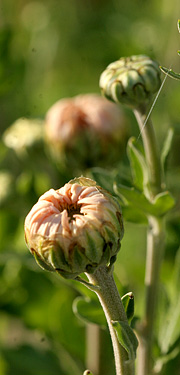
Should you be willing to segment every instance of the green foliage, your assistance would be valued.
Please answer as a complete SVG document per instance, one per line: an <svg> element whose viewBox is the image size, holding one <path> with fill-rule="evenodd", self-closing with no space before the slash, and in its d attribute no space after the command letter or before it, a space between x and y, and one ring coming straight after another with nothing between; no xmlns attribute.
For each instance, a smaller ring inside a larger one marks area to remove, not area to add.
<svg viewBox="0 0 180 375"><path fill-rule="evenodd" d="M134 296L132 292L128 292L130 293L125 294L121 299L126 313L129 324L130 324L131 321L134 315Z"/></svg>
<svg viewBox="0 0 180 375"><path fill-rule="evenodd" d="M73 311L76 315L78 317L84 321L87 322L94 324L100 325L102 327L106 327L107 324L106 321L103 310L102 309L98 300L94 298L92 299L82 297L78 297L74 300L73 305Z"/></svg>

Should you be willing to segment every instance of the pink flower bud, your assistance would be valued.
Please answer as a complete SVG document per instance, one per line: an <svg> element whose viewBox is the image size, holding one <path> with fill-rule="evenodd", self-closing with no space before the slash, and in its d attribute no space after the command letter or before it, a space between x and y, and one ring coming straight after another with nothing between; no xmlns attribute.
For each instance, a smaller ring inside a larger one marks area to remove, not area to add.
<svg viewBox="0 0 180 375"><path fill-rule="evenodd" d="M50 145L56 160L67 160L69 165L79 168L89 167L99 165L103 163L110 163L118 161L124 150L127 138L127 122L124 114L118 106L99 95L91 94L77 96L73 98L61 99L52 106L47 113L46 118L46 133L48 144Z"/></svg>
<svg viewBox="0 0 180 375"><path fill-rule="evenodd" d="M39 198L38 202L35 204L25 219L25 237L27 245L41 267L48 270L57 272L66 278L74 278L82 272L87 272L92 273L100 265L110 263L112 257L115 257L120 248L120 241L123 236L123 224L120 206L116 200L109 193L98 187L94 181L86 178L79 178L71 181L61 188L57 190L51 189Z"/></svg>

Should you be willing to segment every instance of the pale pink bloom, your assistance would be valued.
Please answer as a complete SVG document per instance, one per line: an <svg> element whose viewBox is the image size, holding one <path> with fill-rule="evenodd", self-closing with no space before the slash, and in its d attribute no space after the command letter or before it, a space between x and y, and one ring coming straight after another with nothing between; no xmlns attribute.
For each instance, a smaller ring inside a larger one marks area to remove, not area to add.
<svg viewBox="0 0 180 375"><path fill-rule="evenodd" d="M74 277L78 274L87 270L87 267L94 269L104 261L104 253L108 247L109 257L105 260L110 262L110 258L116 254L120 247L120 240L123 235L123 227L120 209L118 204L111 195L95 185L91 186L84 186L76 182L74 183L68 183L63 187L57 190L51 189L40 197L38 201L33 207L25 219L25 235L27 244L31 252L42 262L54 270L58 270L64 277ZM54 257L62 258L57 265L53 258ZM81 181L85 180L92 181L92 180L82 178Z"/></svg>
<svg viewBox="0 0 180 375"><path fill-rule="evenodd" d="M65 152L66 157L74 164L75 160L81 165L85 166L88 159L88 167L103 161L105 156L105 161L117 161L124 150L127 138L127 121L123 112L117 105L98 95L94 94L87 94L63 99L58 101L48 110L45 121L45 127L46 139L49 146L53 146L51 150L56 159L62 160L62 153Z"/></svg>

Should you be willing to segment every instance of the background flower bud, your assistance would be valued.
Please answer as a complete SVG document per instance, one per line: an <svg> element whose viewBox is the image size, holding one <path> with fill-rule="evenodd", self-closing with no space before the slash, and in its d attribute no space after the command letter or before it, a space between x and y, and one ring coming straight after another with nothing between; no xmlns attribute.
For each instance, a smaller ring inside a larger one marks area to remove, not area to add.
<svg viewBox="0 0 180 375"><path fill-rule="evenodd" d="M43 120L37 119L20 118L14 122L4 133L3 136L3 140L6 146L13 149L19 154L23 154L26 149L38 143L43 140L44 136L43 132L44 128L44 124Z"/></svg>
<svg viewBox="0 0 180 375"><path fill-rule="evenodd" d="M124 57L110 64L101 75L100 80L100 87L104 96L113 101L125 104L133 108L137 108L139 105L144 104L149 102L152 96L159 88L161 83L160 76L160 71L158 63L154 61L147 56L143 55L135 55L130 57Z"/></svg>
<svg viewBox="0 0 180 375"><path fill-rule="evenodd" d="M82 272L92 273L102 264L109 264L115 257L120 248L120 241L123 236L123 223L120 206L113 196L101 188L92 180L85 178L73 179L63 187L58 190L50 190L40 197L38 201L33 207L25 219L25 237L27 245L41 267L48 270L57 272L66 278L74 278Z"/></svg>
<svg viewBox="0 0 180 375"><path fill-rule="evenodd" d="M101 96L93 94L86 94L77 96L72 98L62 99L55 103L48 111L46 117L46 126L45 124L47 142L56 160L63 164L70 166L74 169L82 170L89 167L110 164L120 159L126 144L128 131L127 121L124 114L121 109Z"/></svg>

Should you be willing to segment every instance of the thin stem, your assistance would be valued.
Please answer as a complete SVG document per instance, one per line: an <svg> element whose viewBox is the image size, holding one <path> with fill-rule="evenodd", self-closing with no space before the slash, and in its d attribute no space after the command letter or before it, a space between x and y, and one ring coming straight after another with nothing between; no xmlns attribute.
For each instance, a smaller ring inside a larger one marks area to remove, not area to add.
<svg viewBox="0 0 180 375"><path fill-rule="evenodd" d="M159 281L160 270L164 248L164 224L163 219L150 216L148 219L149 223L147 235L147 253L146 260L145 283L145 308L143 320L141 326L139 329L139 339L140 343L138 353L138 358L137 375L148 375L151 373L152 365L152 344L154 332L154 326L155 314L157 306L157 297ZM153 199L156 195L162 191L162 174L159 154L155 135L152 123L149 118L145 127L144 125L146 112L145 108L141 108L134 111L134 113L138 123L142 137L144 146L146 161L149 177L149 200Z"/></svg>
<svg viewBox="0 0 180 375"><path fill-rule="evenodd" d="M99 325L88 323L86 326L86 367L92 371L93 375L112 375L114 372L114 366L112 366L113 356L113 352L109 349L111 344L109 335L106 329L100 327Z"/></svg>
<svg viewBox="0 0 180 375"><path fill-rule="evenodd" d="M109 328L111 336L114 353L116 370L116 375L134 375L134 369L128 369L127 363L127 353L123 347L120 344L118 340L114 329L111 321L123 321L127 322L127 319L125 311L115 283L113 277L112 273L110 273L108 269L105 265L104 267L99 267L94 274L87 274L88 279L91 283L100 287L96 292L101 304L105 314Z"/></svg>
<svg viewBox="0 0 180 375"><path fill-rule="evenodd" d="M164 250L164 224L163 219L159 219L154 217L149 217L149 225L147 237L147 253L146 262L145 285L145 308L144 315L141 327L139 327L140 342L138 356L138 364L137 375L148 375L151 373L152 363L152 346L154 327L155 314L157 306L157 300L159 280L160 268Z"/></svg>

